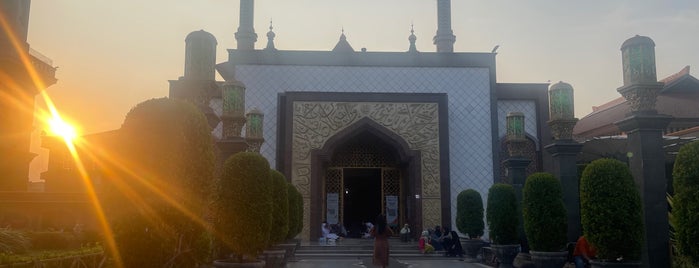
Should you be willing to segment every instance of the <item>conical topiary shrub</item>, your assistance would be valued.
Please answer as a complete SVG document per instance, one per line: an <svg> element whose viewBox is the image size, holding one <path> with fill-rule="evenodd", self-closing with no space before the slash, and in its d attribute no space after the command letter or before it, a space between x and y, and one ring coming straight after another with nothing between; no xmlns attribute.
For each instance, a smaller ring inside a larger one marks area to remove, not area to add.
<svg viewBox="0 0 699 268"><path fill-rule="evenodd" d="M486 216L492 241L496 244L504 245L511 244L519 244L517 229L518 223L518 214L517 201L514 189L511 185L499 183L495 183L489 190L487 204L487 214Z"/></svg>
<svg viewBox="0 0 699 268"><path fill-rule="evenodd" d="M565 206L563 202L562 191L560 182L552 174L546 173L534 173L527 178L523 190L523 195L522 208L525 232L531 249L537 251L551 252L564 250L567 241L567 222Z"/></svg>
<svg viewBox="0 0 699 268"><path fill-rule="evenodd" d="M301 231L303 226L302 219L303 221L303 201L301 195L293 184L289 183L287 185L288 196L289 210L289 230L286 238L291 239L295 238Z"/></svg>
<svg viewBox="0 0 699 268"><path fill-rule="evenodd" d="M271 170L271 177L273 181L272 194L272 199L273 207L272 216L273 220L272 227L270 234L270 244L282 242L285 240L289 231L289 208L287 182L283 174L275 170Z"/></svg>
<svg viewBox="0 0 699 268"><path fill-rule="evenodd" d="M476 258L478 253L484 244L479 238L483 235L485 226L483 221L484 211L482 198L479 192L473 189L468 189L459 193L457 197L457 210L456 225L458 230L462 233L467 234L470 239L463 242L463 245L467 255L472 258Z"/></svg>
<svg viewBox="0 0 699 268"><path fill-rule="evenodd" d="M266 159L258 153L250 152L241 152L232 156L225 162L222 176L218 185L217 193L218 221L216 225L217 233L223 235L222 239L224 244L234 253L239 263L245 260L254 260L258 255L269 243L272 220L272 198L269 190L272 186L270 167Z"/></svg>
<svg viewBox="0 0 699 268"><path fill-rule="evenodd" d="M694 267L699 267L699 226L699 219L697 212L699 209L699 140L685 145L681 148L677 156L673 169L673 186L674 190L673 207L672 213L675 226L675 236L678 250L681 255L685 256Z"/></svg>
<svg viewBox="0 0 699 268"><path fill-rule="evenodd" d="M473 189L468 189L459 193L457 197L457 214L456 221L457 229L462 233L467 234L470 239L474 239L483 235L484 231L484 220L483 222L484 211L482 198L479 192Z"/></svg>
<svg viewBox="0 0 699 268"><path fill-rule="evenodd" d="M487 221L490 231L491 240L493 241L492 247L496 256L500 262L500 267L511 267L515 257L519 251L518 225L519 223L517 200L513 186L508 184L497 183L490 188L488 194L486 216Z"/></svg>
<svg viewBox="0 0 699 268"><path fill-rule="evenodd" d="M597 248L597 258L601 260L614 261L621 256L625 260L631 261L640 260L643 237L643 226L641 200L629 169L627 165L617 160L609 159L600 159L594 161L587 166L583 172L580 185L581 215L584 234L593 247Z"/></svg>

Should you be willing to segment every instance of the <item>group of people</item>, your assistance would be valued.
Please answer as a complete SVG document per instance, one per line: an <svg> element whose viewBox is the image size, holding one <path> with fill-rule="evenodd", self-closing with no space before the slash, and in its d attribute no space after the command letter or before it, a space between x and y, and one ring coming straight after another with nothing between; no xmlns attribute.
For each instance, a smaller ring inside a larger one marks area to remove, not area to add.
<svg viewBox="0 0 699 268"><path fill-rule="evenodd" d="M418 248L421 253L431 253L437 251L444 251L444 255L450 257L464 257L464 251L461 244L459 234L455 231L451 231L447 228L442 229L440 226L437 226L433 229L423 231L418 242Z"/></svg>

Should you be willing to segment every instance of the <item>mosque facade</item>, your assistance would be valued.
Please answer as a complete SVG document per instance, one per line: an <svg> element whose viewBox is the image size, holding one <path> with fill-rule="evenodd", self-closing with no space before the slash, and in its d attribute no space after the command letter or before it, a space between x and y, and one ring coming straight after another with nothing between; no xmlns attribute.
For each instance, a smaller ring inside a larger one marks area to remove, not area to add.
<svg viewBox="0 0 699 268"><path fill-rule="evenodd" d="M240 25L236 34L237 48L228 50L227 62L216 63L216 38L205 31L193 31L186 39L185 76L170 82L170 96L194 101L207 116L218 144L220 161L236 151L247 150L258 151L302 193L304 200L304 240L320 237L320 223L342 224L352 231L364 221L372 221L379 214L385 214L393 227L408 223L416 230L431 228L437 225L455 227L456 199L459 192L469 188L477 190L486 200L488 188L495 182L507 182L502 163L505 159L506 115L511 112L524 113L527 142L525 155L532 160L527 172L550 170L550 156L541 150L552 138L548 126L548 84L498 83L496 77L496 52L454 53L453 46L456 39L451 28L450 0L438 0L438 27L434 40L436 52L421 52L415 46L416 36L411 32L407 51L387 52L355 51L343 33L335 47L328 51L289 51L277 49L274 44L275 35L270 26L265 49L256 49L257 36L253 26L253 0L241 0ZM226 81L215 81L216 71Z"/></svg>

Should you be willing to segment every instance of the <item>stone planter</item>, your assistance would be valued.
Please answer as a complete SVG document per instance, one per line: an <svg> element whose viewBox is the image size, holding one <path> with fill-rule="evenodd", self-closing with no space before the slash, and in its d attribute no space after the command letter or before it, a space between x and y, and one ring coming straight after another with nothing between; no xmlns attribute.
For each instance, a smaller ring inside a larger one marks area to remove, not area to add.
<svg viewBox="0 0 699 268"><path fill-rule="evenodd" d="M594 260L593 259L590 263L592 268L635 268L640 267L642 266L641 262L627 261L629 262L609 262Z"/></svg>
<svg viewBox="0 0 699 268"><path fill-rule="evenodd" d="M466 256L472 258L476 258L478 254L481 249L485 244L482 240L478 239L469 239L465 240L462 240L461 242L463 246Z"/></svg>
<svg viewBox="0 0 699 268"><path fill-rule="evenodd" d="M224 260L215 260L214 263L214 267L229 268L264 268L265 266L265 261L263 260L259 260L250 262L246 262L240 263L235 260L230 259L226 259Z"/></svg>
<svg viewBox="0 0 699 268"><path fill-rule="evenodd" d="M493 250L499 263L498 266L500 268L513 268L513 262L515 258L519 252L520 248L520 244L515 244L511 245L490 245Z"/></svg>
<svg viewBox="0 0 699 268"><path fill-rule="evenodd" d="M559 268L563 267L566 262L567 258L567 251L554 252L530 251L531 258L532 262L536 265L537 268Z"/></svg>
<svg viewBox="0 0 699 268"><path fill-rule="evenodd" d="M283 244L278 244L273 248L276 249L281 249L286 251L286 253L285 258L286 262L291 262L295 261L295 252L299 246L299 244L295 243L285 243Z"/></svg>
<svg viewBox="0 0 699 268"><path fill-rule="evenodd" d="M269 268L274 268L285 267L286 265L286 250L282 249L280 250L264 250L262 255L260 258L264 259L265 263L264 267Z"/></svg>

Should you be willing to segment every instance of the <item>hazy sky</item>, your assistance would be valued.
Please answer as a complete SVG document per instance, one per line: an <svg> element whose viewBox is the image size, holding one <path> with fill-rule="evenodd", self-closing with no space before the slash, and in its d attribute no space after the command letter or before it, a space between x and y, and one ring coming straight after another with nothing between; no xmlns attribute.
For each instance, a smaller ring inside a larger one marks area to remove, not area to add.
<svg viewBox="0 0 699 268"><path fill-rule="evenodd" d="M83 133L93 133L119 128L125 115L131 107L147 99L168 96L168 82L184 74L184 38L191 31L203 29L213 34L218 40L217 54L218 62L224 62L227 57L226 49L236 47L234 36L239 21L239 0L32 0L28 41L32 47L49 57L59 69L56 74L59 82L47 90L64 117L81 125ZM657 72L660 79L690 65L695 76L699 73L699 0L674 1L622 0L555 1L551 0L506 1L454 0L452 4L452 27L456 36L455 52L489 52L496 45L500 45L497 57L497 82L568 82L575 87L576 115L581 117L590 112L592 107L620 96L615 89L622 85L620 45L627 39L637 34L651 37L656 43ZM255 47L264 48L270 19L274 20L275 44L279 50L332 50L343 27L349 42L357 50L365 46L369 51L407 51L410 23L414 23L418 51L433 52L435 48L431 41L436 31L437 12L436 0L265 0L255 2L255 29L259 37Z"/></svg>

